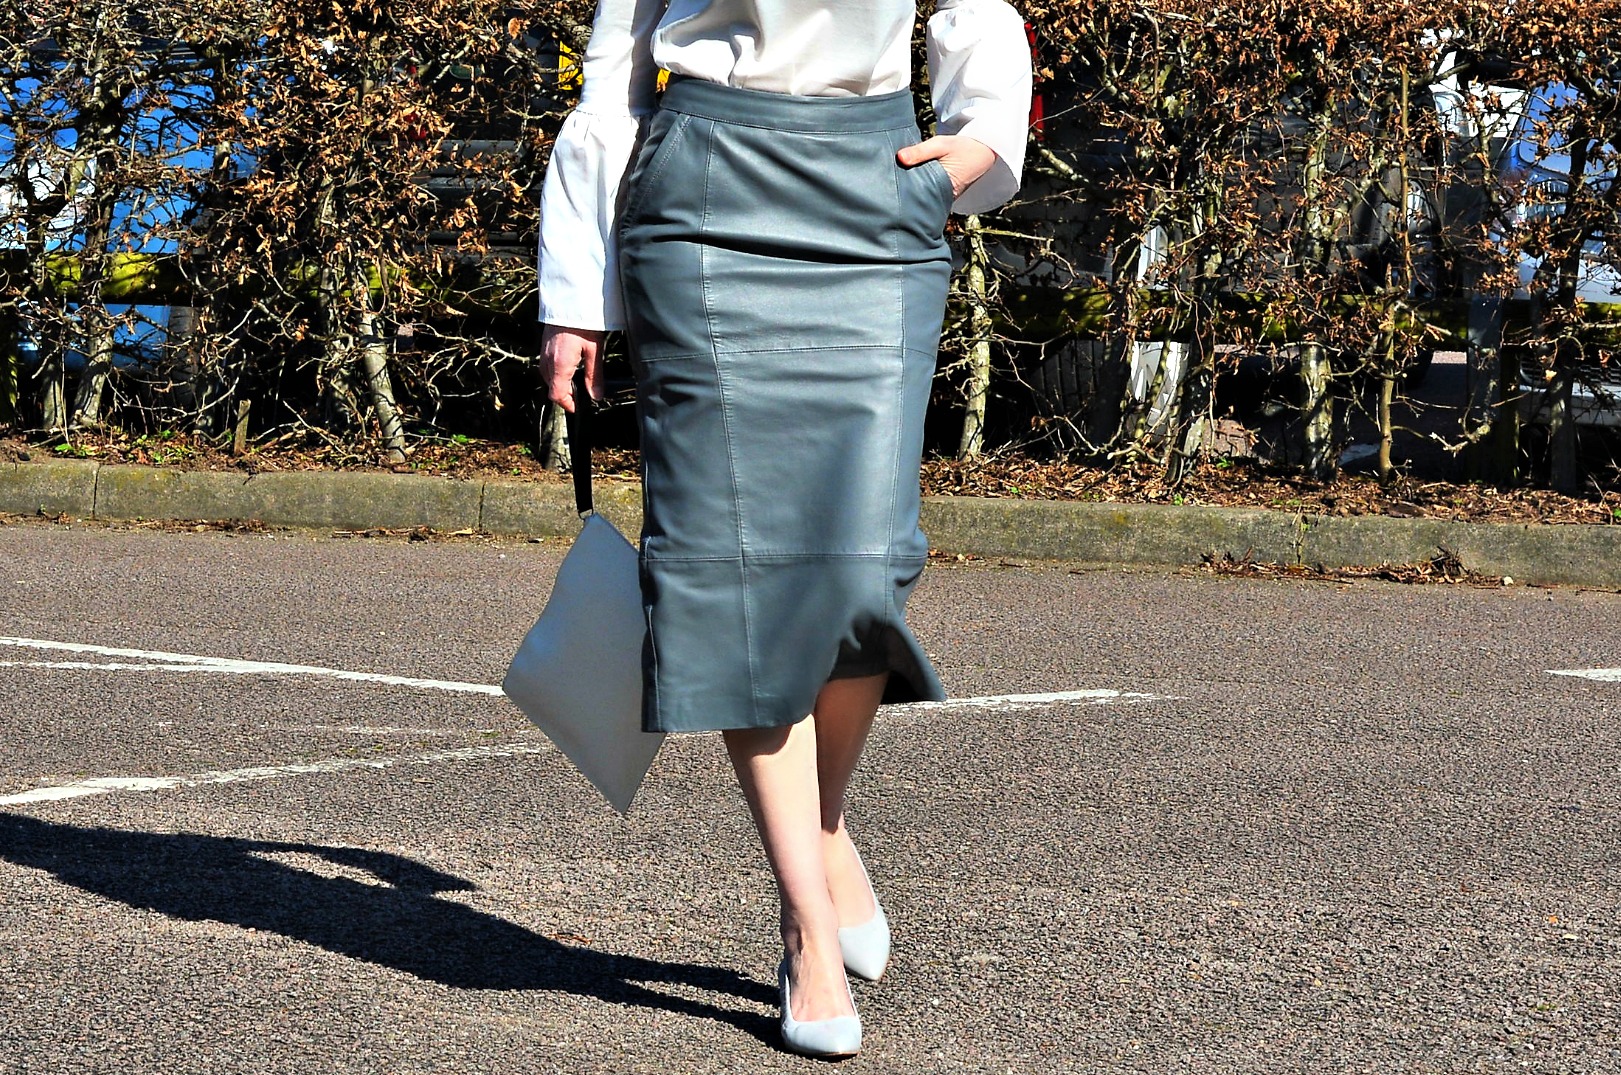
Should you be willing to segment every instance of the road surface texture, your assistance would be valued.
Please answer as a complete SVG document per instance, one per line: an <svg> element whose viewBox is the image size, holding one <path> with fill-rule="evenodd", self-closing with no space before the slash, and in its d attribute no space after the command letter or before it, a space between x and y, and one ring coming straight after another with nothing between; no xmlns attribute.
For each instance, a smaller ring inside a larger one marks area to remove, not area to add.
<svg viewBox="0 0 1621 1075"><path fill-rule="evenodd" d="M875 1073L1621 1072L1621 835L1616 777L1621 763L1621 596L1610 592L1235 579L1198 574L975 562L935 566L914 598L914 622L960 704L885 711L863 765L850 822L896 928L897 958L882 983L855 985L867 1044L845 1070ZM821 1070L776 1048L774 896L716 735L671 738L629 818L619 820L505 700L489 692L543 601L563 548L553 544L345 539L323 534L192 534L24 523L0 528L0 1073L748 1073Z"/></svg>

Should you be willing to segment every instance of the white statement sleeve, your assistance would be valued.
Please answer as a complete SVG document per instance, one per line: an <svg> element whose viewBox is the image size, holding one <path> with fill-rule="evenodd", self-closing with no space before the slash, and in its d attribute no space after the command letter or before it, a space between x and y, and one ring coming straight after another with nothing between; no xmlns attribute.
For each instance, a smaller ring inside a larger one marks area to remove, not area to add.
<svg viewBox="0 0 1621 1075"><path fill-rule="evenodd" d="M651 35L663 13L666 0L600 0L583 64L584 82L580 103L565 121L555 141L543 186L541 202L539 265L540 321L575 329L619 329L624 322L617 272L614 236L624 175L641 136L643 121L654 110L657 71L650 54Z"/></svg>
<svg viewBox="0 0 1621 1075"><path fill-rule="evenodd" d="M1026 147L1032 88L1031 56L1023 17L1003 0L938 0L926 27L931 93L939 133L973 137L996 152L999 161L955 200L953 211L964 214L988 211L1007 202L1019 189Z"/></svg>

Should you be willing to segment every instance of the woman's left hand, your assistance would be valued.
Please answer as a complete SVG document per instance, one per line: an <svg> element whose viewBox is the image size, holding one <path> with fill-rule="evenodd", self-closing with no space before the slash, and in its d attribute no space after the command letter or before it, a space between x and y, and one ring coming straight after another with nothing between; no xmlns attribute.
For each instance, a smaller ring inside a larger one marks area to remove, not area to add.
<svg viewBox="0 0 1621 1075"><path fill-rule="evenodd" d="M931 159L938 159L945 168L952 182L954 196L959 196L990 169L997 159L996 153L983 143L971 137L956 135L938 135L898 151L897 159L901 165L911 168Z"/></svg>

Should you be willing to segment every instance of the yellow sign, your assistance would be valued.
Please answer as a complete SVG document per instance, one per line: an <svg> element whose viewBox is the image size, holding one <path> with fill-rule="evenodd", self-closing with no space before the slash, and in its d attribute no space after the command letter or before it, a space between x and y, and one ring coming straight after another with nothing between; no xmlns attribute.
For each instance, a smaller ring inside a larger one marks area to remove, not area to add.
<svg viewBox="0 0 1621 1075"><path fill-rule="evenodd" d="M579 89L583 83L583 69L577 53L567 46L560 43L558 49L557 83L560 88L572 90Z"/></svg>

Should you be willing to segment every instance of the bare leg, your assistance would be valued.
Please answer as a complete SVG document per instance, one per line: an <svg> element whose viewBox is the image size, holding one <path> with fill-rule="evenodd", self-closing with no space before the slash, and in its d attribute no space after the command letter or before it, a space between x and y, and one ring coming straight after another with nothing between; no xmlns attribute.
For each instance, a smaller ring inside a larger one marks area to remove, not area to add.
<svg viewBox="0 0 1621 1075"><path fill-rule="evenodd" d="M853 1014L837 937L838 919L830 894L824 862L821 796L818 783L816 718L810 717L790 727L726 731L723 737L779 888L782 938L789 965L794 1018L801 1021L826 1019Z"/></svg>
<svg viewBox="0 0 1621 1075"><path fill-rule="evenodd" d="M872 894L844 825L845 796L887 683L887 673L875 676L831 681L821 690L815 706L817 763L820 791L823 861L839 927L859 925L871 919L876 911Z"/></svg>

